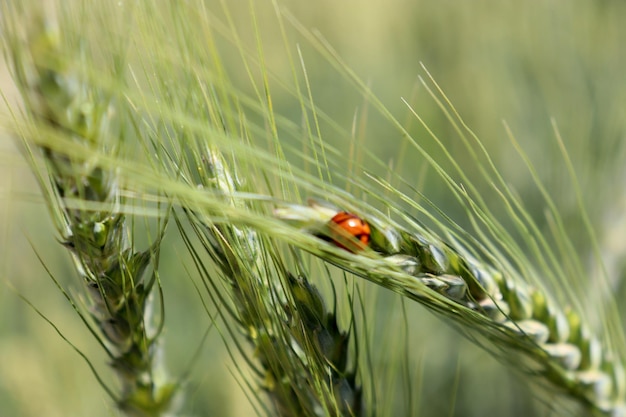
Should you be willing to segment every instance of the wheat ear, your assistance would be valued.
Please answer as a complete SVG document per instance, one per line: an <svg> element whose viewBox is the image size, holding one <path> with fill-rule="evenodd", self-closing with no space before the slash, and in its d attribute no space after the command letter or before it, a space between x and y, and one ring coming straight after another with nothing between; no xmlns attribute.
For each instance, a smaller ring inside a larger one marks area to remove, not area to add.
<svg viewBox="0 0 626 417"><path fill-rule="evenodd" d="M195 232L231 290L233 308L231 312L253 346L261 367L257 372L279 416L363 416L362 393L348 359L350 334L340 330L335 314L328 311L320 293L307 279L303 270L293 275L287 268L279 250L271 240L264 238L251 228L224 223L216 223L193 212L187 211ZM239 186L218 152L208 151L203 158L203 188L218 191L218 196L234 206L241 206L244 202L233 197ZM192 250L198 265L203 262L196 252ZM207 282L211 281L210 273L203 271ZM219 292L214 284L209 292Z"/></svg>
<svg viewBox="0 0 626 417"><path fill-rule="evenodd" d="M42 183L51 210L56 214L55 218L64 245L72 255L74 263L86 287L88 309L100 332L93 332L106 350L111 360L110 364L122 385L116 403L129 416L151 417L168 415L179 384L166 381L160 358L158 339L160 328L154 328L150 297L156 281L156 272L148 279L143 278L150 263L155 270L159 247L159 239L146 251L135 251L128 241L129 230L126 225L124 214L120 213L121 191L116 173L98 166L97 158L75 157L70 153L62 154L40 145L47 168L52 190ZM38 129L26 138L26 145L38 142L37 135L61 135L69 138L79 146L88 144L105 155L115 155L122 140L122 130L112 127L121 123L114 115L113 102L103 94L83 83L71 65L63 61L59 45L59 35L54 29L37 20L24 46L15 41L11 45L14 61L14 73L26 105Z"/></svg>
<svg viewBox="0 0 626 417"><path fill-rule="evenodd" d="M336 230L329 229L329 216L326 208L314 204L310 207L294 205L279 208L274 212L277 217L298 225L306 225L305 230L314 235L332 236L332 240L341 239L340 246L355 248L355 254L336 249L337 244L314 251L317 256L344 269L412 299L449 318L452 324L471 338L486 341L481 344L501 359L511 361L518 370L522 368L538 382L547 382L549 386L575 400L587 410L601 416L623 416L626 412L626 376L621 360L595 337L578 314L570 309L562 309L543 291L528 285L512 272L503 273L475 258L456 241L453 245L445 244L422 226L414 224L419 233L373 217L363 216L371 228L371 240L369 249L362 251L356 250L359 242L352 241L350 236L337 236ZM522 362L516 353L520 353L526 360Z"/></svg>

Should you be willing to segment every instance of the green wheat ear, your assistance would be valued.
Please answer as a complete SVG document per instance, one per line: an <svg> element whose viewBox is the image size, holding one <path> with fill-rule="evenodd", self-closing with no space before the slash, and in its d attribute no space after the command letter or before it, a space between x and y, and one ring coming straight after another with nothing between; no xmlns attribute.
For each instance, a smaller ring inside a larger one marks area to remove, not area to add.
<svg viewBox="0 0 626 417"><path fill-rule="evenodd" d="M136 251L129 243L130 232L120 208L123 201L117 172L99 167L97 158L61 153L42 145L37 147L43 155L52 189L48 188L42 176L40 181L64 245L71 254L75 265L85 285L89 313L100 332L91 329L109 355L110 363L122 386L115 399L120 409L130 416L154 417L168 415L174 405L178 384L167 380L159 358L159 326L155 328L150 299L155 290L156 270L147 278L146 271L149 267L156 269L160 244L159 238L146 251ZM67 59L60 47L59 32L41 20L34 20L24 45L14 37L10 46L13 55L14 73L28 112L32 116L35 128L26 139L25 147L40 143L41 136L66 138L78 147L87 145L102 155L116 156L123 144L125 133L117 106L107 95L83 82L78 74L76 62Z"/></svg>
<svg viewBox="0 0 626 417"><path fill-rule="evenodd" d="M534 380L574 399L595 415L606 416L622 416L626 411L626 374L619 358L595 337L578 314L570 309L562 309L544 292L528 285L513 273L500 271L473 257L460 243L446 244L430 231L414 223L415 230L409 230L387 219L364 215L364 220L368 222L372 230L371 250L349 254L327 249L312 251L315 255L345 270L367 279L421 303L448 318L454 326L474 339L485 340L481 345L518 369L525 363L527 375L532 376ZM277 216L295 224L311 224L319 218L315 208L292 205L275 210ZM526 360L520 362L520 356Z"/></svg>
<svg viewBox="0 0 626 417"><path fill-rule="evenodd" d="M268 394L275 408L276 415L285 417L360 416L366 415L360 386L356 383L356 371L352 369L349 352L350 333L340 330L336 315L328 310L321 294L306 278L306 272L299 268L297 274L291 273L276 243L248 227L222 223L214 223L200 214L185 210L201 245L219 268L221 277L228 285L233 306L231 314L254 347L254 355L261 367L254 365L262 387ZM234 197L240 187L221 155L214 151L209 151L187 164L190 170L202 167L199 174L204 189L215 191L226 202L225 211L229 206L245 208L247 204ZM183 225L179 223L180 229L213 298L219 297L219 291L213 276L202 267L202 258L186 235Z"/></svg>

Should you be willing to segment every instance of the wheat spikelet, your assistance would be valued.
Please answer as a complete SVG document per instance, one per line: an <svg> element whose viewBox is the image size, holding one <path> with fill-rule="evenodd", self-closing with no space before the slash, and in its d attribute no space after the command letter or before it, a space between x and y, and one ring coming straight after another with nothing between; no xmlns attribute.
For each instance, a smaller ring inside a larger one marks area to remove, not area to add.
<svg viewBox="0 0 626 417"><path fill-rule="evenodd" d="M166 381L159 358L158 329L154 328L150 299L156 278L154 272L149 279L144 278L146 269L151 265L155 267L160 243L159 239L146 251L136 251L129 243L125 215L119 212L122 199L116 172L99 167L95 158L73 156L40 145L52 187L46 196L64 245L70 252L77 270L85 283L89 313L101 332L94 332L110 357L110 365L116 373L121 384L120 394L115 399L119 408L129 416L168 416L179 384ZM17 41L17 32L11 33L14 37L11 45L15 78L20 88L28 111L38 128L26 138L26 146L39 143L39 135L62 135L78 145L88 144L104 154L115 155L124 135L118 118L114 116L115 106L110 98L82 82L71 62L65 62L59 46L59 32L47 22L35 18L24 45ZM46 192L46 184L42 182L42 189Z"/></svg>

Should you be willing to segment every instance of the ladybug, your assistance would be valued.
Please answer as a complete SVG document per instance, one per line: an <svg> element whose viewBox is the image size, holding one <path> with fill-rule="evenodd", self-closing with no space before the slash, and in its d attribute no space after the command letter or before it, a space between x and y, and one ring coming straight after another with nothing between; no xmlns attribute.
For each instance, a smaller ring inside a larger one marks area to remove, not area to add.
<svg viewBox="0 0 626 417"><path fill-rule="evenodd" d="M369 225L364 220L353 214L343 211L341 211L332 217L329 223L331 231L331 240L336 246L354 253L356 249L362 249L367 246L370 240L371 230ZM351 242L349 241L350 236L355 238L361 243ZM349 247L344 246L348 244Z"/></svg>

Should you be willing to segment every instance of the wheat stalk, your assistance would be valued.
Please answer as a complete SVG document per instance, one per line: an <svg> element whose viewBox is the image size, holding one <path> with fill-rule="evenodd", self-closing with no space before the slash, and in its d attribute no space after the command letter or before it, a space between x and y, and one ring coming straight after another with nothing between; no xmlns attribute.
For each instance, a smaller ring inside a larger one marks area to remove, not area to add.
<svg viewBox="0 0 626 417"><path fill-rule="evenodd" d="M118 174L99 166L97 157L70 155L40 144L39 149L44 157L51 189L42 175L39 179L63 243L71 254L76 268L84 283L89 313L100 333L90 328L108 354L111 366L121 383L120 391L115 400L119 408L129 416L152 417L169 415L179 384L167 381L161 362L159 340L160 328L152 316L153 303L151 298L156 280L160 237L146 251L136 251L129 242L130 231L126 224L126 216L119 211L123 200ZM42 135L68 137L75 145L87 144L107 155L117 155L124 134L119 115L111 98L84 83L72 63L64 61L58 30L49 23L37 18L30 22L25 44L18 41L18 30L12 26L10 51L13 55L14 75L29 113L33 118L36 128L25 136L25 148L40 141ZM149 278L144 277L149 266L155 269ZM5 17L5 23L9 24L9 17ZM33 169L37 169L33 158ZM20 21L13 15L14 22Z"/></svg>

